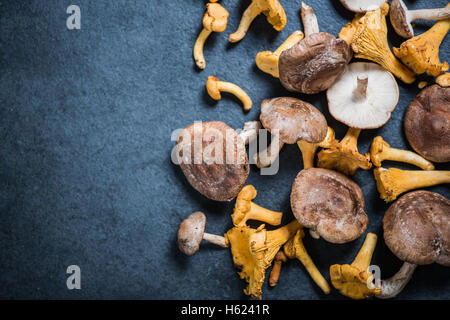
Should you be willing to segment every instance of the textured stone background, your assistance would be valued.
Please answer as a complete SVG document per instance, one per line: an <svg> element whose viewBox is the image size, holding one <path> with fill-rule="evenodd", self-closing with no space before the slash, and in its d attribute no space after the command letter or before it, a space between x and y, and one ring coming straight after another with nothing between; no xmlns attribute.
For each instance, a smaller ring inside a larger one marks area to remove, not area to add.
<svg viewBox="0 0 450 320"><path fill-rule="evenodd" d="M191 211L201 210L208 214L207 232L222 234L231 227L230 215L234 203L217 203L207 200L190 187L179 168L170 162L171 132L195 121L221 120L238 129L246 120L258 119L260 102L266 98L283 95L292 95L310 102L322 110L340 139L346 128L328 115L325 94L309 96L293 95L285 91L276 79L259 71L254 64L255 54L262 50L273 50L296 29L301 29L298 0L281 0L288 15L288 24L281 34L272 29L262 15L256 19L246 37L236 45L227 43L228 34L236 30L241 14L250 1L222 0L223 5L230 11L228 29L222 34L213 34L205 45L206 69L200 72L195 68L191 50L200 29L205 1L195 0L33 1L0 1L0 220L0 298L49 298L226 299L246 299L242 291L245 285L235 272L229 251L204 245L198 254L188 258L179 253L175 243L177 226ZM281 170L276 176L260 176L258 170L252 166L248 183L254 184L258 191L257 204L285 212L284 223L292 219L289 202L290 186L302 165L298 148L288 145L281 151ZM355 178L364 191L370 223L368 230L381 236L372 262L381 266L383 278L391 276L402 264L383 244L381 220L388 206L378 198L372 173L359 171ZM327 299L344 298L334 291L328 296L322 295L298 261L292 261L283 269L278 286L273 289L263 286L263 299ZM419 268L399 299L450 299L450 271L436 264ZM409 102L419 91L417 84L409 86L399 83L401 94L400 101L391 119L382 129L362 131L359 150L366 153L374 135L382 135L393 147L408 148L402 130L402 117ZM327 279L330 264L351 262L364 238L341 246L306 237L305 245ZM245 115L237 100L226 94L219 103L211 101L203 87L209 74L237 83L253 98L254 108ZM352 16L336 0L310 1L318 16L321 30L336 34ZM66 27L66 9L71 3L81 6L82 30L69 31ZM80 265L82 274L82 289L69 291L66 287L66 267L72 264ZM446 1L406 1L411 8L444 6ZM441 60L449 60L449 38L441 47ZM449 185L429 189L450 197ZM400 39L390 30L390 42L398 47ZM432 24L418 22L416 32L420 33ZM448 165L438 165L440 169L450 169Z"/></svg>

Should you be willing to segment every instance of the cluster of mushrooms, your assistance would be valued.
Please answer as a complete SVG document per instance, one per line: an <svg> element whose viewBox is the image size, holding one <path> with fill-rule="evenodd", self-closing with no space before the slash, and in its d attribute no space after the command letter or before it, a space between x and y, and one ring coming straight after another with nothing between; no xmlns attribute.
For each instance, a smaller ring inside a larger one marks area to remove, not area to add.
<svg viewBox="0 0 450 320"><path fill-rule="evenodd" d="M401 0L393 0L390 6L385 0L340 0L347 9L356 13L353 21L344 26L337 37L320 31L316 15L311 7L302 2L300 10L305 32L295 31L277 50L260 52L255 57L259 69L277 78L288 91L310 94L326 91L330 115L350 128L339 142L321 112L310 103L291 97L278 97L262 100L260 121L245 122L242 130L236 131L223 122L215 121L190 124L179 134L175 149L177 158L183 172L192 187L209 199L222 202L236 200L231 218L234 226L222 236L205 233L206 215L195 211L180 224L177 243L180 250L187 255L196 254L203 239L225 248L230 248L234 264L239 270L238 275L248 283L244 294L261 299L266 270L272 265L269 280L271 287L277 284L282 264L291 259L298 259L325 295L331 291L329 283L316 267L302 240L307 228L311 237L337 244L347 243L361 237L367 229L369 222L361 189L351 178L358 169L368 170L374 167L374 177L381 198L388 202L396 200L388 209L383 219L384 240L389 249L404 263L396 275L374 286L369 266L378 239L374 233L368 233L361 249L352 264L330 266L331 285L344 295L354 299L395 297L406 285L417 266L434 263L450 267L450 200L436 193L417 189L450 182L450 171L436 171L433 162L450 162L450 95L448 65L439 61L439 47L450 27L450 4L441 9L409 10ZM267 149L254 154L254 163L260 168L267 167L276 160L284 144L297 144L302 154L304 169L299 172L292 186L290 200L295 220L277 229L267 230L265 225L280 226L283 213L263 208L254 202L257 192L254 186L245 184L249 175L249 162L245 145L257 138L261 126L272 133L272 143ZM437 78L436 84L426 87L411 101L404 116L404 133L414 152L391 147L381 136L374 137L369 154L359 154L357 143L361 130L379 128L387 123L399 100L399 90L395 77L408 84L413 83L422 72ZM279 0L253 0L245 11L237 31L228 36L231 43L242 40L255 17L262 13L277 31L281 31L286 23L286 15ZM203 19L204 28L196 41L193 52L196 65L203 70L206 64L203 54L204 42L211 32L223 32L227 25L228 11L215 1L211 0ZM242 101L245 111L253 107L250 97L236 85L210 76L205 87L213 99L220 100L222 91L234 94ZM386 18L388 12L393 29L407 40L392 53L388 45ZM415 37L411 21L418 19L438 20L430 30ZM202 148L214 150L223 162L217 163L196 153L194 137L199 137ZM381 167L384 160L402 162L417 166L421 170L404 170ZM210 130L222 133L232 144L211 138ZM249 219L263 223L256 229L248 225ZM365 59L373 62L350 62L352 57Z"/></svg>

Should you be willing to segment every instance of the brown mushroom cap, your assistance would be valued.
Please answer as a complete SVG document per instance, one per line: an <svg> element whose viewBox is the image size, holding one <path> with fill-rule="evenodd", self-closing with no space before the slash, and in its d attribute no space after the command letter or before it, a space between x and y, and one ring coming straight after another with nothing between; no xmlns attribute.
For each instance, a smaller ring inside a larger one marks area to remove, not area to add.
<svg viewBox="0 0 450 320"><path fill-rule="evenodd" d="M446 266L450 266L450 200L439 194L432 192L419 190L405 194L390 206L383 219L384 238L387 245L392 252L400 259L409 263L421 265L426 264L437 263Z"/></svg>
<svg viewBox="0 0 450 320"><path fill-rule="evenodd" d="M404 128L407 139L414 150L426 159L436 162L450 162L450 88L443 88L438 85L433 85L421 91L409 105L405 114L404 121Z"/></svg>
<svg viewBox="0 0 450 320"><path fill-rule="evenodd" d="M295 92L300 92L308 94L313 94L328 89L344 71L352 56L351 50L349 46L344 40L335 38L332 34L322 32L311 34L290 48L282 52L279 58L279 78L282 84L287 90Z"/></svg>
<svg viewBox="0 0 450 320"><path fill-rule="evenodd" d="M206 217L204 213L198 211L193 213L182 222L179 227L178 231L178 235L177 244L180 250L186 255L191 256L195 254L199 250L200 244L203 238L206 222Z"/></svg>
<svg viewBox="0 0 450 320"><path fill-rule="evenodd" d="M293 144L300 140L312 143L317 143L322 141L326 136L328 128L326 120L323 114L316 108L312 105L304 101L295 98L287 97L280 97L278 98L267 99L262 101L260 119L263 125L268 131L273 133L274 130L279 130L280 140L284 143Z"/></svg>
<svg viewBox="0 0 450 320"><path fill-rule="evenodd" d="M188 126L181 132L177 140L176 151L177 158L183 172L190 183L195 189L208 198L218 201L229 201L236 197L246 182L249 174L249 165L244 142L239 136L236 131L224 123L219 121L210 121L212 122L195 123ZM219 161L214 160L207 156L217 157ZM183 154L183 150L188 150L187 154ZM194 139L198 141L194 143Z"/></svg>
<svg viewBox="0 0 450 320"><path fill-rule="evenodd" d="M411 25L407 16L408 10L403 2L404 1L397 1L393 0L391 4L390 11L389 10L390 20L392 25L397 34L405 38L410 38L414 36L414 31Z"/></svg>
<svg viewBox="0 0 450 320"><path fill-rule="evenodd" d="M333 243L344 243L354 240L363 234L367 227L368 223L368 217L364 210L365 204L363 194L359 186L345 175L335 171L319 168L309 168L301 171L297 176L292 187L291 196L291 207L294 215L299 222L306 227L311 229L317 233L326 240Z"/></svg>

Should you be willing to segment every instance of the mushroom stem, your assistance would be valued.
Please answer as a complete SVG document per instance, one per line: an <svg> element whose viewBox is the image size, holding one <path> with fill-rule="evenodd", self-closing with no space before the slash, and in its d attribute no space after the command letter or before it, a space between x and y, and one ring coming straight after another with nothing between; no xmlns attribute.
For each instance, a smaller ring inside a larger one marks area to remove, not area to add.
<svg viewBox="0 0 450 320"><path fill-rule="evenodd" d="M342 138L341 145L345 148L346 148L350 150L358 150L357 145L358 138L360 134L361 130L362 129L350 128L349 128L346 133L346 134L343 139Z"/></svg>
<svg viewBox="0 0 450 320"><path fill-rule="evenodd" d="M243 90L238 86L234 84L229 82L219 81L218 86L219 84L219 90L221 91L230 93L234 95L243 103L243 107L245 111L249 111L250 110L252 106L252 102L250 98L244 90Z"/></svg>
<svg viewBox="0 0 450 320"><path fill-rule="evenodd" d="M258 166L256 167L261 168L269 166L276 160L278 156L280 151L284 145L284 143L280 140L278 136L274 136L272 141L270 145L264 150L259 152L254 155L254 162ZM275 140L276 142L273 141Z"/></svg>
<svg viewBox="0 0 450 320"><path fill-rule="evenodd" d="M282 264L287 261L287 257L286 256L282 250L279 250L275 257L275 260L272 269L270 273L269 281L269 285L273 287L278 283L279 278L281 270Z"/></svg>
<svg viewBox="0 0 450 320"><path fill-rule="evenodd" d="M412 10L408 10L408 15L410 23L411 22L415 20L421 19L422 20L441 20L445 19L450 18L450 8L439 8L435 9L426 9Z"/></svg>
<svg viewBox="0 0 450 320"><path fill-rule="evenodd" d="M405 261L400 269L395 275L388 279L381 281L381 293L375 297L382 299L393 298L399 294L410 280L414 272L417 265L406 262Z"/></svg>
<svg viewBox="0 0 450 320"><path fill-rule="evenodd" d="M366 97L368 82L368 76L366 75L361 75L357 77L357 83L356 94L359 98L363 99L367 98Z"/></svg>
<svg viewBox="0 0 450 320"><path fill-rule="evenodd" d="M312 229L309 229L310 236L314 239L320 239L320 234L316 231Z"/></svg>
<svg viewBox="0 0 450 320"><path fill-rule="evenodd" d="M261 123L258 121L249 121L244 123L244 125L243 129L239 132L239 136L241 137L245 144L246 145L247 145L256 139L258 135L261 128Z"/></svg>
<svg viewBox="0 0 450 320"><path fill-rule="evenodd" d="M374 175L379 193L381 198L388 202L395 200L397 196L407 191L446 183L450 183L450 171L423 171L403 170L395 168L386 169L381 167L374 170Z"/></svg>
<svg viewBox="0 0 450 320"><path fill-rule="evenodd" d="M256 17L262 12L260 7L258 6L257 2L252 1L252 2L247 8L244 12L237 30L229 36L229 42L233 42L231 43L237 42L243 39L247 32L251 24Z"/></svg>
<svg viewBox="0 0 450 320"><path fill-rule="evenodd" d="M351 265L352 266L360 270L365 271L366 271L370 264L377 240L377 235L373 233L368 233L362 247L361 248Z"/></svg>
<svg viewBox="0 0 450 320"><path fill-rule="evenodd" d="M222 236L215 235L208 233L205 232L203 235L203 240L214 244L220 246L224 248L227 248L228 246L226 243L225 238Z"/></svg>
<svg viewBox="0 0 450 320"><path fill-rule="evenodd" d="M274 55L278 56L284 51L290 48L304 38L304 33L301 31L296 31L290 35L273 53L274 53Z"/></svg>
<svg viewBox="0 0 450 320"><path fill-rule="evenodd" d="M312 34L317 33L319 33L319 28L318 21L313 9L309 6L303 2L301 4L301 16L304 28L305 33L305 37L307 37Z"/></svg>
<svg viewBox="0 0 450 320"><path fill-rule="evenodd" d="M304 169L310 168L314 167L314 159L316 151L320 147L327 148L331 147L335 139L335 135L334 130L330 127L327 128L327 134L325 138L322 142L318 143L310 143L300 140L296 142L302 154ZM318 238L313 237L317 240Z"/></svg>
<svg viewBox="0 0 450 320"><path fill-rule="evenodd" d="M196 65L201 69L205 69L206 63L203 53L204 44L206 40L212 32L212 30L208 30L205 28L203 28L198 37L194 45L193 51L193 55L195 60Z"/></svg>

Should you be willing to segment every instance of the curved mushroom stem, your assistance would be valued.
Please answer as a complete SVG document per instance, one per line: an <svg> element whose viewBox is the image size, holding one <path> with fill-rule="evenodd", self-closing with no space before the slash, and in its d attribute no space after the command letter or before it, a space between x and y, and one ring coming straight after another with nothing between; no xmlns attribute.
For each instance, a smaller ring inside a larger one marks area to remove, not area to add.
<svg viewBox="0 0 450 320"><path fill-rule="evenodd" d="M366 97L368 82L368 76L366 75L361 75L357 77L357 83L356 94L359 98L363 99L367 98Z"/></svg>
<svg viewBox="0 0 450 320"><path fill-rule="evenodd" d="M294 31L278 48L273 52L276 56L278 56L284 51L290 48L304 38L304 34L302 31L296 30L298 31Z"/></svg>
<svg viewBox="0 0 450 320"><path fill-rule="evenodd" d="M238 86L232 83L228 82L219 81L218 86L219 84L219 90L221 91L230 93L236 96L243 104L243 108L246 112L250 110L252 106L252 102L250 98L244 90L243 90Z"/></svg>
<svg viewBox="0 0 450 320"><path fill-rule="evenodd" d="M208 30L205 28L203 28L198 37L194 45L193 51L193 55L195 60L196 65L201 69L205 69L206 63L203 53L204 44L206 40L212 32L212 30Z"/></svg>
<svg viewBox="0 0 450 320"><path fill-rule="evenodd" d="M312 34L317 33L319 33L319 28L317 18L312 8L303 2L301 4L301 16L304 28L305 33L305 37L307 37Z"/></svg>
<svg viewBox="0 0 450 320"><path fill-rule="evenodd" d="M327 134L325 138L322 142L318 143L310 143L303 141L297 141L297 144L302 154L303 163L304 169L310 168L314 167L314 159L316 151L320 147L327 148L331 147L335 138L335 134L334 130L330 127L327 128ZM318 239L314 235L313 238Z"/></svg>
<svg viewBox="0 0 450 320"><path fill-rule="evenodd" d="M252 1L252 2L249 6L244 12L237 30L229 36L229 42L233 42L231 43L237 42L243 39L247 32L251 24L256 17L262 12L261 9L255 1Z"/></svg>
<svg viewBox="0 0 450 320"><path fill-rule="evenodd" d="M269 285L273 287L278 283L282 265L283 263L287 262L287 258L283 251L279 250L275 257L275 259L269 278Z"/></svg>
<svg viewBox="0 0 450 320"><path fill-rule="evenodd" d="M349 128L346 133L346 134L343 139L342 138L341 144L343 147L348 149L357 151L358 150L357 146L357 142L361 131L361 129L351 128Z"/></svg>
<svg viewBox="0 0 450 320"><path fill-rule="evenodd" d="M408 10L407 15L409 17L409 21L411 22L415 20L421 19L422 20L443 20L449 18L450 18L450 8L438 8L436 9L426 9L412 10Z"/></svg>
<svg viewBox="0 0 450 320"><path fill-rule="evenodd" d="M261 123L258 121L249 121L244 123L244 125L243 129L239 132L239 135L243 140L246 146L247 145L256 139L258 135L261 128Z"/></svg>
<svg viewBox="0 0 450 320"><path fill-rule="evenodd" d="M352 266L360 270L365 271L367 270L370 265L371 259L376 246L377 239L377 235L372 233L368 233L362 247L361 248L351 265Z"/></svg>
<svg viewBox="0 0 450 320"><path fill-rule="evenodd" d="M258 168L261 168L269 166L276 160L278 156L280 151L284 145L284 143L280 140L278 136L274 136L271 143L266 149L255 154L253 159L256 164Z"/></svg>
<svg viewBox="0 0 450 320"><path fill-rule="evenodd" d="M203 240L214 244L220 246L224 248L227 248L228 246L226 243L225 238L222 236L215 235L211 234L205 232L203 235Z"/></svg>
<svg viewBox="0 0 450 320"><path fill-rule="evenodd" d="M402 266L398 272L392 277L386 280L381 280L381 294L375 296L378 298L383 299L393 298L398 295L404 288L411 278L417 265L408 263L409 262L404 262Z"/></svg>

